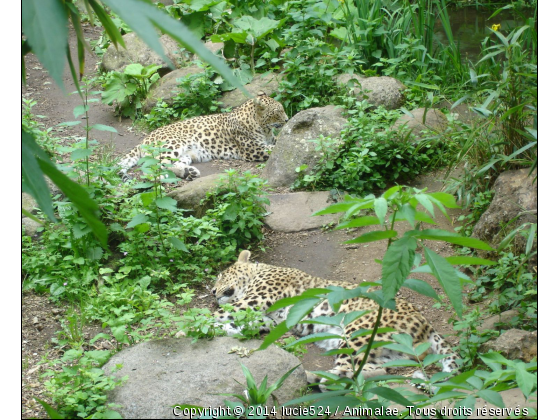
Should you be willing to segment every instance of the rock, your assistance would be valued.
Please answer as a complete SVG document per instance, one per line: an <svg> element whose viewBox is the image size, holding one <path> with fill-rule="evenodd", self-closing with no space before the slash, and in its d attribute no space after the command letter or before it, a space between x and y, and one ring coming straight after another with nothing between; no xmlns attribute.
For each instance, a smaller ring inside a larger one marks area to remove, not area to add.
<svg viewBox="0 0 560 420"><path fill-rule="evenodd" d="M350 87L352 79L357 79L353 83L357 85L352 88L352 94L361 100L366 99L374 107L382 106L389 110L399 109L405 102L405 98L402 92L406 87L405 85L396 79L387 76L375 77L365 77L355 74L342 74L336 78L338 83Z"/></svg>
<svg viewBox="0 0 560 420"><path fill-rule="evenodd" d="M225 174L219 173L198 178L181 187L170 192L168 196L176 200L179 208L190 210L193 212L192 215L198 218L202 217L210 206L200 204L202 199L206 198L206 193L215 188L219 183L220 178Z"/></svg>
<svg viewBox="0 0 560 420"><path fill-rule="evenodd" d="M271 213L265 217L264 222L270 229L282 232L296 232L319 228L327 224L338 221L338 215L333 214L311 217L313 213L325 208L331 203L327 202L331 194L328 192L300 192L288 194L273 194L268 196L271 204L266 209ZM297 209L296 213L293 209Z"/></svg>
<svg viewBox="0 0 560 420"><path fill-rule="evenodd" d="M529 176L529 168L523 169L506 171L500 174L494 184L495 195L490 205L473 228L472 236L488 242L496 247L503 238L503 226L516 219L514 223L508 225L508 232L526 222L537 223L537 182L533 182L536 172ZM524 252L526 240L522 235L516 235L514 242L516 247L521 248Z"/></svg>
<svg viewBox="0 0 560 420"><path fill-rule="evenodd" d="M225 43L221 42L215 43L211 41L208 41L204 43L204 46L214 54L218 54L223 48ZM193 55L193 60L200 60L200 59L197 55Z"/></svg>
<svg viewBox="0 0 560 420"><path fill-rule="evenodd" d="M273 345L262 351L257 351L244 358L231 351L235 346L254 350L262 344L259 340L241 341L228 337L221 337L211 340L200 340L193 344L191 339L167 339L144 342L125 349L113 356L103 368L108 375L116 365L122 365L122 369L113 374L119 378L127 375L128 379L122 387L118 387L109 393L107 402L119 404L123 407L117 409L124 418L176 418L173 413L173 406L187 404L211 408L224 407L223 399L236 400L235 398L216 394L225 393L242 394L246 387L246 381L240 365L241 362L249 369L258 386L267 375L269 386L292 368L299 365L300 361L293 355ZM281 388L274 392L281 404L301 395L307 384L305 371L299 366L286 380Z"/></svg>
<svg viewBox="0 0 560 420"><path fill-rule="evenodd" d="M30 194L22 192L22 200L21 204L22 209L32 214L36 214L37 212L38 207L37 203L33 197Z"/></svg>
<svg viewBox="0 0 560 420"><path fill-rule="evenodd" d="M496 329L495 324L499 323L500 324L507 324L504 326L500 326L500 329L510 329L507 325L512 322L515 318L519 316L519 312L514 309L503 312L503 313L487 318L482 324L479 329L481 331L488 330L492 330Z"/></svg>
<svg viewBox="0 0 560 420"><path fill-rule="evenodd" d="M263 178L268 180L271 187L286 187L292 185L299 175L294 170L304 164L308 166L307 172L311 170L319 160L322 152L316 150L316 145L308 140L318 139L320 135L329 136L333 139L338 139L343 128L347 121L342 115L342 110L332 105L320 108L311 108L300 112L290 119L278 135L275 148L266 164L262 174Z"/></svg>
<svg viewBox="0 0 560 420"><path fill-rule="evenodd" d="M114 45L110 45L103 56L101 66L104 71L123 71L126 66L130 64L137 63L147 66L152 64L161 65L162 67L159 72L160 76L167 73L173 69L157 54L146 45L135 33L131 32L123 36L126 48L119 45L117 49ZM159 39L166 55L171 61L175 67L180 67L185 61L183 53L181 51L181 47L174 39L167 35L163 35Z"/></svg>
<svg viewBox="0 0 560 420"><path fill-rule="evenodd" d="M33 237L37 235L37 229L44 226L42 224L28 217L23 217L22 220L22 225L24 229L27 236Z"/></svg>
<svg viewBox="0 0 560 420"><path fill-rule="evenodd" d="M439 109L429 109L427 112L424 121L424 116L425 108L414 109L411 113L413 117L406 115L401 116L393 125L393 129L396 129L405 124L412 132L415 136L421 136L424 129L429 131L433 130L440 132L444 131L448 123L446 116Z"/></svg>
<svg viewBox="0 0 560 420"><path fill-rule="evenodd" d="M256 75L250 83L245 85L245 89L253 96L257 96L258 92L261 91L265 92L267 95L271 95L277 91L279 84L280 76L276 74L271 73L264 76ZM249 99L240 89L235 89L227 92L226 91L220 100L222 103L221 107L224 108L239 106Z"/></svg>
<svg viewBox="0 0 560 420"><path fill-rule="evenodd" d="M479 352L482 353L492 351L500 352L503 356L511 360L520 359L527 363L537 356L537 331L532 332L516 329L512 329L505 331L500 337L488 341L482 344Z"/></svg>
<svg viewBox="0 0 560 420"><path fill-rule="evenodd" d="M149 113L151 110L157 103L160 99L170 104L173 102L173 98L180 92L179 86L180 82L178 80L191 74L195 74L204 73L204 69L196 65L192 65L190 66L172 71L165 75L159 80L151 86L142 108L144 113Z"/></svg>

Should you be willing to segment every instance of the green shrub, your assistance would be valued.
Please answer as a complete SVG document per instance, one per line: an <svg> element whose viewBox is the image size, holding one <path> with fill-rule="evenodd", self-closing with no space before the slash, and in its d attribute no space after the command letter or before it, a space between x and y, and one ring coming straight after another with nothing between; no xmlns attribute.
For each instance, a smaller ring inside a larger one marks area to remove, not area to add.
<svg viewBox="0 0 560 420"><path fill-rule="evenodd" d="M201 115L205 115L215 113L219 110L220 103L217 99L221 94L218 82L211 81L216 73L206 64L204 73L190 74L182 78L178 87L178 94L168 103L159 101L149 114L145 115L144 119L151 130L171 123L179 119L185 119Z"/></svg>
<svg viewBox="0 0 560 420"><path fill-rule="evenodd" d="M383 131L379 131L382 126L387 127L396 118L397 112L388 112L379 107L372 115L362 111L351 115L347 125L341 132L342 143L339 147L330 139L315 140L316 150L323 152L318 165L308 174L299 178L294 185L295 188L334 189L364 195L399 182L405 182L439 165L446 153L446 146L436 138L428 138L416 141L410 138L410 132L405 129L393 130L387 128Z"/></svg>

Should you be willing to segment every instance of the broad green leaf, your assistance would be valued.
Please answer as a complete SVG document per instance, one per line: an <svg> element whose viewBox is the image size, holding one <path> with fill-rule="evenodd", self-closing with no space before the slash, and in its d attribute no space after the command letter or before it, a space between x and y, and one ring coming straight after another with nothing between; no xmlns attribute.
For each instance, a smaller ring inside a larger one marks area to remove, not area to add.
<svg viewBox="0 0 560 420"><path fill-rule="evenodd" d="M433 204L430 200L427 195L423 194L417 194L414 196L418 201L419 203L427 209L432 216L433 218L434 214L434 211Z"/></svg>
<svg viewBox="0 0 560 420"><path fill-rule="evenodd" d="M341 212L345 212L351 208L354 204L356 204L354 200L352 201L345 201L337 203L335 203L324 209L318 211L312 214L312 216L316 216L320 215L337 213Z"/></svg>
<svg viewBox="0 0 560 420"><path fill-rule="evenodd" d="M344 221L340 223L335 229L335 230L366 226L373 225L377 225L381 223L377 217L369 216L363 216L353 219Z"/></svg>
<svg viewBox="0 0 560 420"><path fill-rule="evenodd" d="M280 324L276 325L276 327L270 331L270 333L264 338L263 342L259 348L260 351L265 349L285 334L289 329L286 325L286 321L282 321Z"/></svg>
<svg viewBox="0 0 560 420"><path fill-rule="evenodd" d="M462 302L461 283L452 265L443 257L426 247L423 246L426 260L434 275L443 288L450 300L459 318L462 318Z"/></svg>
<svg viewBox="0 0 560 420"><path fill-rule="evenodd" d="M502 397L498 392L486 389L487 390L481 390L477 393L479 397L492 404L500 408L504 408L505 406Z"/></svg>
<svg viewBox="0 0 560 420"><path fill-rule="evenodd" d="M520 363L515 365L516 379L517 384L523 393L525 398L529 398L530 395L535 388L536 390L537 380L536 375L530 373L524 368L523 363Z"/></svg>
<svg viewBox="0 0 560 420"><path fill-rule="evenodd" d="M383 197L379 197L374 200L374 207L375 213L382 225L383 224L384 224L386 214L387 214L388 207L387 200Z"/></svg>
<svg viewBox="0 0 560 420"><path fill-rule="evenodd" d="M457 204L454 196L450 194L441 192L433 192L435 193L431 193L425 194L429 197L431 197L435 199L448 208L462 208L458 205Z"/></svg>
<svg viewBox="0 0 560 420"><path fill-rule="evenodd" d="M387 250L382 262L382 273L383 295L386 300L393 299L400 288L409 274L414 260L416 245L416 240L411 237L404 237L392 243Z"/></svg>
<svg viewBox="0 0 560 420"><path fill-rule="evenodd" d="M298 323L310 312L314 309L313 308L323 299L317 298L306 298L294 304L292 308L290 308L286 321L286 326L290 329Z"/></svg>
<svg viewBox="0 0 560 420"><path fill-rule="evenodd" d="M446 259L450 264L457 265L493 265L498 264L494 261L478 257L458 256L453 256L449 257L446 257Z"/></svg>
<svg viewBox="0 0 560 420"><path fill-rule="evenodd" d="M70 158L73 161L84 159L92 154L92 150L90 149L76 149L71 153Z"/></svg>
<svg viewBox="0 0 560 420"><path fill-rule="evenodd" d="M137 214L137 215L133 217L131 221L126 225L126 228L130 228L134 227L139 224L144 223L145 223L150 219L144 214Z"/></svg>
<svg viewBox="0 0 560 420"><path fill-rule="evenodd" d="M400 394L400 393L393 389L385 387L377 387L373 388L368 388L368 391L380 396L381 397L394 402L401 405L406 406L411 406L415 405Z"/></svg>
<svg viewBox="0 0 560 420"><path fill-rule="evenodd" d="M54 214L50 192L43 175L43 173L37 161L35 154L39 151L44 158L47 157L35 142L32 135L22 130L22 155L21 160L22 180L22 184L34 198L41 209L53 223L56 219Z"/></svg>
<svg viewBox="0 0 560 420"><path fill-rule="evenodd" d="M240 18L234 21L233 25L249 33L251 33L258 39L260 39L281 25L285 21L276 21L263 16L261 19L256 19L249 15L245 15Z"/></svg>
<svg viewBox="0 0 560 420"><path fill-rule="evenodd" d="M468 247L477 249L488 250L490 251L494 249L484 242L480 240L473 238L468 237L464 237L454 232L451 232L439 229L427 229L418 232L415 236L420 239L435 240L439 240L454 244Z"/></svg>
<svg viewBox="0 0 560 420"><path fill-rule="evenodd" d="M335 312L338 312L342 303L346 300L354 298L360 296L362 292L361 288L350 289L346 289L338 286L329 286L332 290L327 296L329 304L333 308Z"/></svg>
<svg viewBox="0 0 560 420"><path fill-rule="evenodd" d="M66 60L66 50L68 43L68 18L63 3L58 0L27 0L22 3L22 30L26 37L34 53L61 89L65 89L62 77Z"/></svg>
<svg viewBox="0 0 560 420"><path fill-rule="evenodd" d="M43 407L47 413L50 419L64 419L65 417L59 413L51 406L47 403L36 397L34 397Z"/></svg>
<svg viewBox="0 0 560 420"><path fill-rule="evenodd" d="M156 198L157 196L155 191L149 191L151 192L142 193L140 194L140 198L144 207L147 208L151 205Z"/></svg>
<svg viewBox="0 0 560 420"><path fill-rule="evenodd" d="M340 335L335 334L326 332L322 332L320 333L316 333L312 334L302 337L284 347L288 348L298 344L305 344L324 340L329 339L343 339Z"/></svg>
<svg viewBox="0 0 560 420"><path fill-rule="evenodd" d="M441 300L431 285L424 281L416 279L407 279L403 282L403 286L415 291L416 292L440 301Z"/></svg>
<svg viewBox="0 0 560 420"><path fill-rule="evenodd" d="M351 240L343 242L345 244L363 243L376 241L395 237L398 233L393 230L387 230L385 231L375 231L369 232Z"/></svg>
<svg viewBox="0 0 560 420"><path fill-rule="evenodd" d="M189 252L188 251L184 243L179 239L175 237L169 237L168 240L174 248L178 249L185 252Z"/></svg>
<svg viewBox="0 0 560 420"><path fill-rule="evenodd" d="M162 197L157 199L156 200L156 205L160 208L169 210L173 212L177 211L177 201L170 197Z"/></svg>
<svg viewBox="0 0 560 420"><path fill-rule="evenodd" d="M77 105L73 110L73 114L75 118L77 118L84 114L89 110L89 106L85 105Z"/></svg>
<svg viewBox="0 0 560 420"><path fill-rule="evenodd" d="M304 292L299 296L283 298L274 303L271 307L268 308L266 312L272 312L285 307L295 304L301 300L319 295L325 294L331 292L331 289L313 288L315 289L309 289Z"/></svg>
<svg viewBox="0 0 560 420"><path fill-rule="evenodd" d="M117 133L119 132L113 127L101 124L95 124L90 127L93 129L95 129L101 131L107 131Z"/></svg>

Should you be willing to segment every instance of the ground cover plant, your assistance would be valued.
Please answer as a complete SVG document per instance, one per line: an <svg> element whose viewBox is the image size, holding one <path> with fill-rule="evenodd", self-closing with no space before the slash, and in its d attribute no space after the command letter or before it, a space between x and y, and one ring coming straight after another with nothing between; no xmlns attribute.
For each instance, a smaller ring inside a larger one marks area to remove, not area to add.
<svg viewBox="0 0 560 420"><path fill-rule="evenodd" d="M184 118L220 111L220 94L250 81L258 74L279 73L281 82L273 94L291 117L301 110L324 105L342 105L349 121L340 144L329 138L312 139L322 157L315 168L297 168L301 175L293 188L347 191L354 197L327 211L346 211L348 228L375 217L386 230L385 215L410 222L412 232L397 240L391 239L382 265L400 251L402 271L387 271L382 282L382 306L387 306L412 269L430 271L440 282L458 316L453 321L460 339L458 351L466 362L458 377L433 376L425 386L429 394L417 396L387 389L385 381L402 382L401 378L363 379L358 362L353 379L334 379L329 393L304 397L291 404L326 404L329 397L349 407L387 407L390 402L422 408L445 397L459 399L464 407L472 407L473 397L451 390L458 387L500 406L497 391L518 386L527 398L536 391L536 362L511 361L492 353L476 358L480 343L496 333L476 332L482 313L462 309L460 284L467 281L450 264L483 263L466 250L456 249L465 255L449 261L422 247L428 265L420 266L412 246L432 237L416 225L453 203L449 195L432 195L399 186L434 168L461 168L462 174L450 176L447 188L468 211L457 234L438 237L460 246L477 243L469 237L473 226L492 200L492 182L505 170L528 167L536 180L537 156L537 1L499 2L356 0L194 1L152 5L135 0L85 0L85 9L77 2L51 0L23 5L22 78L25 82L25 54L33 52L60 87L66 61L83 104L74 110L74 119L54 128L43 126L32 98L22 100L22 190L36 198L39 213L23 212L43 224L36 239L22 234L22 289L47 294L55 303L69 307L54 345L60 349L60 359L48 360L44 378L49 404L42 402L50 416L90 418L119 415L105 404L105 393L120 383L99 369L112 353L94 347L105 338L115 339L119 347L179 331L194 340L224 334L215 326L209 309L191 307L194 290L208 282L244 248L257 246L262 239L262 222L268 202L266 182L249 172L227 171L220 186L205 199L208 210L199 218L180 208L166 193L178 180L155 158L162 146L150 147L140 164L139 181L123 185L117 174L116 157L94 139L96 130L117 131L90 119L89 110L96 101L115 105L119 116L134 118L150 130ZM534 330L537 319L536 223L515 228L505 226L504 239L493 256L494 265L473 269L473 283L467 295L470 302L486 302L486 312L519 311L517 327ZM204 72L183 79L171 103L159 102L147 116L140 111L151 84L158 80L157 66L130 63L123 71L82 77L87 42L100 57L110 43L123 47L122 35L133 31L162 56L155 27L179 40L186 61L195 53L204 63ZM404 83L406 101L401 110L372 109L335 81L344 73L365 76L393 76ZM451 7L489 7L493 9L478 58L464 56L451 24ZM427 132L415 139L408 130L391 128L397 117L417 107L432 108L446 103L449 127L441 133ZM246 409L261 405L270 388L259 391L249 371L244 371L251 393L239 399ZM247 326L246 336L258 335L258 313L239 313L236 322ZM453 109L466 103L480 118L473 123L457 120ZM81 27L90 23L104 29L99 40L85 41ZM515 28L500 27L499 18L505 12L513 12L523 22ZM200 41L224 42L223 61L203 48ZM78 62L68 52L68 22L75 29ZM83 328L90 323L101 326L105 331L92 339L84 339ZM67 139L58 135L59 127L81 127L83 135ZM402 336L394 346L416 357L420 353ZM301 354L303 341L286 341L282 345ZM415 362L419 370L438 362L434 358ZM51 195L43 176L50 178L60 191ZM519 234L527 238L523 250L511 242ZM272 333L265 344L278 338ZM331 294L315 298L336 299Z"/></svg>

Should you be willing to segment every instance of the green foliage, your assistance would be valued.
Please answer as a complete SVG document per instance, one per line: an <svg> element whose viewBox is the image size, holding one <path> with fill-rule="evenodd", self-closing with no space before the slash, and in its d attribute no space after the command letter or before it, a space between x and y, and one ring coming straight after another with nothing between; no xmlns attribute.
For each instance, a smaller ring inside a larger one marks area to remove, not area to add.
<svg viewBox="0 0 560 420"><path fill-rule="evenodd" d="M473 200L468 207L469 213L465 215L460 215L457 220L462 224L454 230L465 236L471 236L473 227L478 221L482 215L487 209L491 203L495 191L491 190L477 193Z"/></svg>
<svg viewBox="0 0 560 420"><path fill-rule="evenodd" d="M479 273L476 279L475 285L469 293L469 299L474 302L479 302L490 297L488 308L491 313L498 314L510 309L516 309L520 312L520 316L516 323L518 328L533 330L537 329L537 309L538 283L537 272L529 269L528 259L525 254L516 255L512 252L502 251L499 255L498 264Z"/></svg>
<svg viewBox="0 0 560 420"><path fill-rule="evenodd" d="M268 376L265 377L258 387L251 373L246 366L240 363L244 375L246 379L246 394L221 394L223 395L236 397L241 403L243 408L242 415L252 418L267 418L266 413L270 410L264 410L267 401L274 391L281 387L284 382L289 376L298 366L291 369L275 382L268 387ZM238 406L238 403L226 401L228 407ZM277 411L275 406L271 412L271 414ZM274 398L277 407L278 401Z"/></svg>
<svg viewBox="0 0 560 420"><path fill-rule="evenodd" d="M217 99L221 92L217 83L211 80L216 73L209 67L205 66L205 73L190 74L181 79L178 93L172 100L170 104L159 100L155 107L144 118L148 126L152 130L167 125L179 119L181 120L201 115L205 115L215 113L219 110L220 103Z"/></svg>
<svg viewBox="0 0 560 420"><path fill-rule="evenodd" d="M146 98L150 86L160 78L157 70L162 66L155 65L151 65L144 67L140 64L131 64L126 67L122 73L118 71L112 71L105 77L104 90L102 97L103 103L110 105L116 104L116 114L135 119L140 112L142 105L142 101Z"/></svg>
<svg viewBox="0 0 560 420"><path fill-rule="evenodd" d="M278 340L275 344L287 351L294 354L295 356L300 358L307 353L307 349L305 344L300 343L296 345L297 338L294 336L290 336L283 339Z"/></svg>
<svg viewBox="0 0 560 420"><path fill-rule="evenodd" d="M286 112L290 117L302 110L312 107L324 106L333 103L333 97L344 95L345 89L336 85L336 76L343 73L353 73L359 63L356 52L347 47L339 48L315 38L308 38L296 43L282 58L283 68L282 76L275 98L283 104Z"/></svg>
<svg viewBox="0 0 560 420"><path fill-rule="evenodd" d="M64 418L121 418L119 414L106 405L106 393L124 382L126 378L117 380L112 376L106 376L101 367L110 357L110 352L97 350L85 351L73 349L65 352L62 358L49 362L51 369L47 370L43 376L49 378L45 383L46 389L50 393L60 415Z"/></svg>
<svg viewBox="0 0 560 420"><path fill-rule="evenodd" d="M206 202L212 203L212 209L207 211L207 216L212 217L217 221L219 228L233 243L236 249L243 248L250 243L261 240L263 236L262 229L263 223L262 221L266 213L265 205L269 205L266 181L248 172L240 174L235 170L227 170L226 175L214 191L207 195Z"/></svg>
<svg viewBox="0 0 560 420"><path fill-rule="evenodd" d="M316 167L309 173L299 178L294 185L295 188L336 189L362 195L384 188L398 182L405 182L438 166L446 155L446 145L435 138L427 138L419 141L411 139L409 130L381 129L394 121L398 113L393 111L389 112L379 107L372 114L366 113L364 109L367 105L364 100L356 113L352 113L346 126L341 133L341 143L339 144L331 139L315 139L316 150L321 152L321 157ZM305 167L298 171L303 175Z"/></svg>

